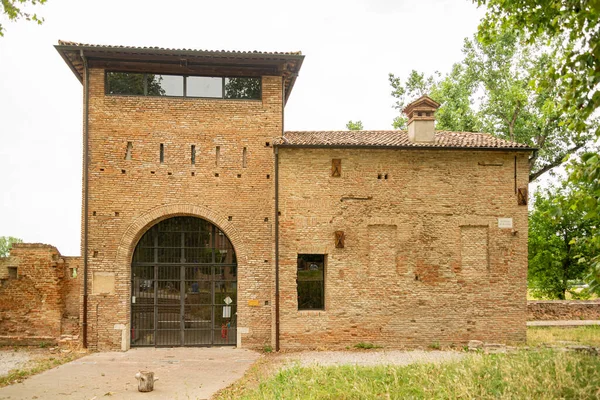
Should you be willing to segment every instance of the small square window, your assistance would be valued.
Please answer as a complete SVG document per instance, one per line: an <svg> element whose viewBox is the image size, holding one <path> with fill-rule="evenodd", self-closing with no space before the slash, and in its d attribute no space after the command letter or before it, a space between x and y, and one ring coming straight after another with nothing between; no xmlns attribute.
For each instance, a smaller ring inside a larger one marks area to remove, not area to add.
<svg viewBox="0 0 600 400"><path fill-rule="evenodd" d="M297 280L298 302L298 310L324 310L324 281L325 255L320 254L299 254L297 261Z"/></svg>
<svg viewBox="0 0 600 400"><path fill-rule="evenodd" d="M18 271L17 267L8 267L8 273L9 279L18 279Z"/></svg>

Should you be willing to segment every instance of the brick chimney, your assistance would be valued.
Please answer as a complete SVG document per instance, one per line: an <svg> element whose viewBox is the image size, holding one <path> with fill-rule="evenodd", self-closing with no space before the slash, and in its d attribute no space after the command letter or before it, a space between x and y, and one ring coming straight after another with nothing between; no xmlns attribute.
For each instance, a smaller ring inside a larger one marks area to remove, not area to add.
<svg viewBox="0 0 600 400"><path fill-rule="evenodd" d="M432 143L435 141L435 137L434 124L435 120L434 113L441 105L426 95L424 95L404 108L403 112L408 116L408 137L411 142Z"/></svg>

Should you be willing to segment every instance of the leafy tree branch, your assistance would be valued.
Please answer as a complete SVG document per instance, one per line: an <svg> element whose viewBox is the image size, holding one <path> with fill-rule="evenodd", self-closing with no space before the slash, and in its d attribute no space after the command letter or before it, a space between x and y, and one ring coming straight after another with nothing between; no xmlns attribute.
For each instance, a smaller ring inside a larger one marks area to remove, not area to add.
<svg viewBox="0 0 600 400"><path fill-rule="evenodd" d="M48 0L0 0L0 14L3 14L7 16L9 21L16 21L20 19L24 19L28 21L33 21L40 25L43 23L44 19L36 14L31 14L23 9L28 5L34 6L44 4ZM4 32L5 30L2 24L0 24L0 36L4 36Z"/></svg>

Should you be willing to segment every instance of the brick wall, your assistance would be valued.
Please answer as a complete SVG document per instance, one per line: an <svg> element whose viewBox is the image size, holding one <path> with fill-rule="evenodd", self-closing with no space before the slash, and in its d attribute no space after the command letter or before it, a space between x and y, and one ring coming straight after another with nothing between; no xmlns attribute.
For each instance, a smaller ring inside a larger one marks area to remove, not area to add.
<svg viewBox="0 0 600 400"><path fill-rule="evenodd" d="M2 283L0 290L0 341L12 344L24 343L28 344L38 341L56 340L61 336L63 325L63 315L72 315L72 325L69 329L69 333L78 334L79 279L70 277L70 268L77 268L79 260L77 257L62 257L55 247L42 244L15 244L11 250L10 256L0 260L0 279ZM17 268L17 278L9 276L9 268Z"/></svg>
<svg viewBox="0 0 600 400"><path fill-rule="evenodd" d="M526 312L527 207L517 206L514 175L514 153L473 151L305 150L281 149L281 336L283 348L344 346L366 340L391 346L421 346L433 343L463 343L471 339L510 341L524 341ZM236 251L238 263L238 326L250 330L242 336L244 346L259 348L274 341L274 224L273 139L282 135L282 77L262 77L262 99L253 101L104 95L104 69L90 69L89 138L89 275L88 336L91 349L112 350L122 348L123 329L130 330L131 257L138 240L150 227L163 219L180 215L198 216L215 224L229 237ZM298 253L327 254L325 311L296 311L296 257ZM528 184L527 155L519 154L516 185L522 187ZM342 158L342 177L330 178L331 158ZM334 249L334 231L345 231L347 248ZM498 218L513 218L514 229L498 229ZM190 161L191 145L196 146L196 164ZM164 144L164 163L159 160L160 144ZM247 151L247 167L242 166L243 148ZM130 142L131 160L125 157Z"/></svg>
<svg viewBox="0 0 600 400"><path fill-rule="evenodd" d="M62 310L62 334L75 335L79 335L80 329L80 319L82 292L83 272L82 257L63 257L65 261L65 278L62 282L61 293L63 307Z"/></svg>
<svg viewBox="0 0 600 400"><path fill-rule="evenodd" d="M528 321L547 320L600 320L600 300L586 301L571 301L558 300L554 301L528 301Z"/></svg>
<svg viewBox="0 0 600 400"><path fill-rule="evenodd" d="M350 346L359 342L371 342L389 347L461 344L473 339L507 342L523 342L526 336L527 206L518 206L515 191L515 154L490 151L293 149L281 148L280 153L280 223L281 345L282 349ZM297 311L296 260L299 253L326 254L325 287L325 311ZM527 154L517 154L517 186L526 187L528 183ZM342 159L342 177L331 177L332 159ZM334 231L345 231L345 248L334 248ZM513 229L498 229L498 218L513 218ZM479 162L502 165L478 165Z"/></svg>
<svg viewBox="0 0 600 400"><path fill-rule="evenodd" d="M151 226L161 220L175 215L190 215L204 218L217 225L232 241L238 260L238 327L249 327L249 333L243 336L244 346L260 347L272 341L274 320L273 305L274 247L273 228L274 200L272 139L282 135L282 77L264 76L262 80L262 100L236 100L119 96L104 96L104 69L91 69L89 123L90 149L89 188L89 269L90 283L88 336L90 347L102 350L121 348L121 332L114 327L130 323L131 256L139 238ZM94 293L94 273L114 275L114 287L102 293ZM196 145L196 165L190 164L191 145ZM124 160L128 143L132 144L132 160ZM165 163L159 163L160 143L164 144ZM247 151L247 167L241 166L244 147ZM248 300L259 300L258 306L248 307Z"/></svg>

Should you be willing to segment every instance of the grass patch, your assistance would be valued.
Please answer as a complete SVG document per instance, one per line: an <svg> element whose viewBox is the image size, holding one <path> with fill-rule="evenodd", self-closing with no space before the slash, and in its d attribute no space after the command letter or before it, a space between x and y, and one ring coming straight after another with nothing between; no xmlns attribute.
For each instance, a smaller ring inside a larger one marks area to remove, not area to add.
<svg viewBox="0 0 600 400"><path fill-rule="evenodd" d="M375 349L382 348L382 346L376 345L372 343L366 342L360 342L356 344L355 343L354 348L359 349Z"/></svg>
<svg viewBox="0 0 600 400"><path fill-rule="evenodd" d="M211 399L236 399L245 394L256 390L262 382L265 382L276 374L279 369L283 366L283 363L277 355L270 354L266 354L253 364L241 379L216 393Z"/></svg>
<svg viewBox="0 0 600 400"><path fill-rule="evenodd" d="M405 398L442 399L467 398L489 399L504 398L597 398L600 385L600 358L583 354L561 352L545 349L538 352L519 352L514 354L472 355L460 362L440 364L415 364L401 367L393 366L363 367L354 366L305 368L298 366L283 370L260 383L257 387L244 390L222 392L218 398L267 399L308 398L315 399Z"/></svg>
<svg viewBox="0 0 600 400"><path fill-rule="evenodd" d="M537 346L545 344L556 344L561 341L576 342L583 345L600 346L600 325L593 325L589 326L565 327L527 327L527 344L531 346Z"/></svg>
<svg viewBox="0 0 600 400"><path fill-rule="evenodd" d="M428 348L434 350L440 350L441 348L441 347L440 343L436 341L428 345Z"/></svg>
<svg viewBox="0 0 600 400"><path fill-rule="evenodd" d="M30 361L24 366L20 368L11 370L7 375L0 376L0 388L6 386L19 382L31 376L56 367L86 355L81 353L72 352L67 354L56 354L45 357L34 359Z"/></svg>

